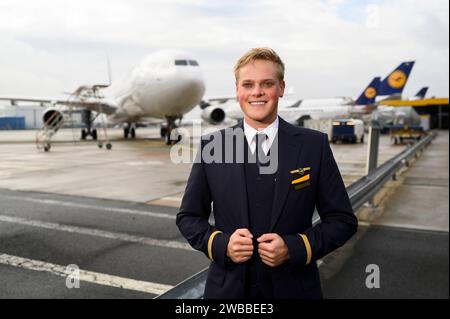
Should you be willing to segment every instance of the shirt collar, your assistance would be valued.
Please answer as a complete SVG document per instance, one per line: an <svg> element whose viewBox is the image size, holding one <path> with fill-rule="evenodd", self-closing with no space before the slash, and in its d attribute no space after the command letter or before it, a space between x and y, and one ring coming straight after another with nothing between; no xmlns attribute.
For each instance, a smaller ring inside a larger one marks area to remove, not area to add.
<svg viewBox="0 0 450 319"><path fill-rule="evenodd" d="M278 115L275 120L268 126L262 130L260 131L257 130L246 123L245 119L243 120L244 124L244 131L247 141L249 145L252 144L254 138L257 133L265 133L267 136L270 143L270 145L273 141L277 133L279 125L279 120Z"/></svg>

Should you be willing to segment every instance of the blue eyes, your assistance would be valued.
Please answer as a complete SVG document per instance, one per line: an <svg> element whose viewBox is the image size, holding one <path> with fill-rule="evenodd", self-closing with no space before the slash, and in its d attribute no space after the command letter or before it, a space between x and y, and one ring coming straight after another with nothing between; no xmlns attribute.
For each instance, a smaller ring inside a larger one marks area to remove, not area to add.
<svg viewBox="0 0 450 319"><path fill-rule="evenodd" d="M264 83L260 85L262 86L260 87L269 88L274 86L274 83ZM253 86L252 84L248 83L241 85L245 88L252 88Z"/></svg>

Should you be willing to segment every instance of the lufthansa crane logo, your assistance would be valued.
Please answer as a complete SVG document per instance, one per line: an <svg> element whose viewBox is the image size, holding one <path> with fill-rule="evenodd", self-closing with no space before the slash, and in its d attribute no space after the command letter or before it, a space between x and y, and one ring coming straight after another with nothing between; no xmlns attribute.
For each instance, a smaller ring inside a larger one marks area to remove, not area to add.
<svg viewBox="0 0 450 319"><path fill-rule="evenodd" d="M401 88L405 85L406 79L407 78L405 73L404 72L400 70L396 70L389 76L388 81L389 86L395 89L397 89Z"/></svg>
<svg viewBox="0 0 450 319"><path fill-rule="evenodd" d="M365 97L369 99L371 99L375 97L377 93L376 89L372 87L368 87L365 91Z"/></svg>

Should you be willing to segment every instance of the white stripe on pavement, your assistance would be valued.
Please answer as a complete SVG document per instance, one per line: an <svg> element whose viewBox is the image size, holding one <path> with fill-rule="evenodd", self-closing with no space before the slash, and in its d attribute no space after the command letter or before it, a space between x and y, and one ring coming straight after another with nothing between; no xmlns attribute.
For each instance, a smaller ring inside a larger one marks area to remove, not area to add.
<svg viewBox="0 0 450 319"><path fill-rule="evenodd" d="M79 280L96 284L120 288L153 294L159 295L173 288L173 286L150 282L137 280L116 276L78 269L75 274L74 269L65 266L11 255L5 254L0 254L0 264L3 264L34 271L48 272L58 276L75 278Z"/></svg>
<svg viewBox="0 0 450 319"><path fill-rule="evenodd" d="M163 197L159 199L161 200L165 200L176 201L181 202L182 200L182 198L180 197L174 197L168 196L170 197Z"/></svg>
<svg viewBox="0 0 450 319"><path fill-rule="evenodd" d="M112 232L96 229L65 225L61 224L41 221L24 219L24 218L0 215L0 222L6 222L13 223L35 227L50 229L54 230L100 237L137 243L154 246L158 246L168 248L172 248L188 250L193 250L189 244L176 241L162 240L145 237L131 235L123 233Z"/></svg>
<svg viewBox="0 0 450 319"><path fill-rule="evenodd" d="M67 207L95 210L120 213L140 215L175 220L176 216L171 214L137 210L128 209L97 206L77 203L68 201L62 201L47 199L28 198L16 196L12 196L0 194L0 197L23 201L39 203L51 205L55 205Z"/></svg>

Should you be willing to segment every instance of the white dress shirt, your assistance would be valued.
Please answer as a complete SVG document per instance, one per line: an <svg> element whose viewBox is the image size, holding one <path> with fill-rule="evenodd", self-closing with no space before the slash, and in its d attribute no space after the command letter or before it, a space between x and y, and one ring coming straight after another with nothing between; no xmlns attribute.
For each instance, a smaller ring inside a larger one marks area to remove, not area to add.
<svg viewBox="0 0 450 319"><path fill-rule="evenodd" d="M246 137L249 146L253 155L255 153L256 145L256 140L255 136L259 133L264 133L267 135L267 139L261 145L265 155L267 155L274 140L277 134L279 125L278 115L274 122L273 122L268 126L262 130L259 131L252 127L246 123L244 118L244 133Z"/></svg>

